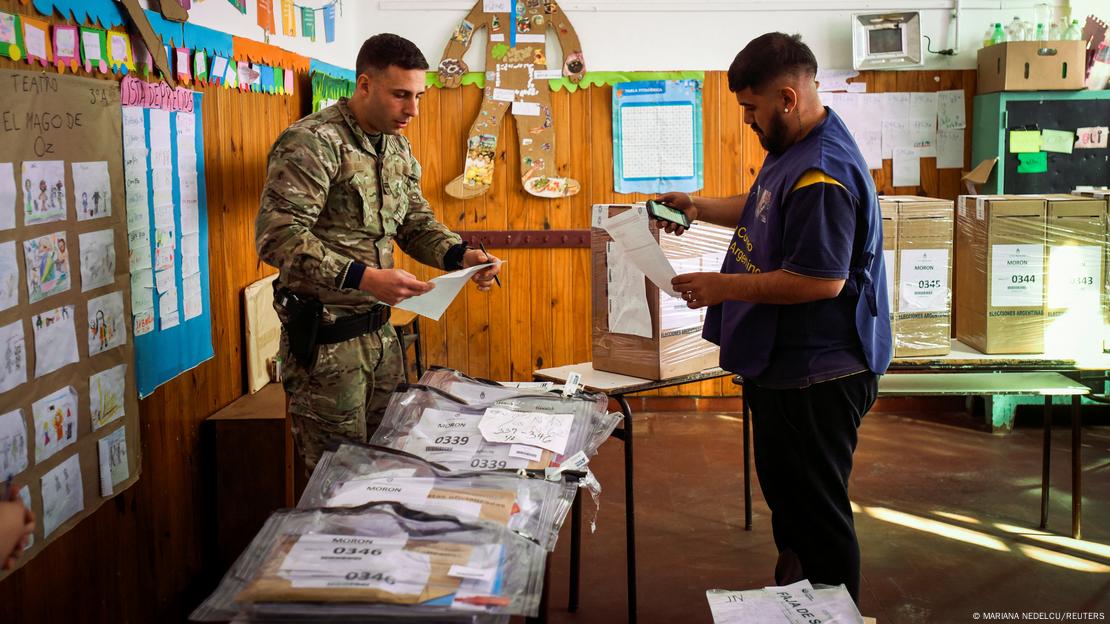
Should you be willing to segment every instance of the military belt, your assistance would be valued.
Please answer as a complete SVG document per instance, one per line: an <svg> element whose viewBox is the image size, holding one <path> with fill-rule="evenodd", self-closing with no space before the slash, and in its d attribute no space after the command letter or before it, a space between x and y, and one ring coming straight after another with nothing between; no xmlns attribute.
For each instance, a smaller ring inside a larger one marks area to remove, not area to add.
<svg viewBox="0 0 1110 624"><path fill-rule="evenodd" d="M375 306L368 312L341 317L331 324L321 324L318 328L316 336L316 344L332 344L346 341L378 330L389 320L392 308L380 304Z"/></svg>

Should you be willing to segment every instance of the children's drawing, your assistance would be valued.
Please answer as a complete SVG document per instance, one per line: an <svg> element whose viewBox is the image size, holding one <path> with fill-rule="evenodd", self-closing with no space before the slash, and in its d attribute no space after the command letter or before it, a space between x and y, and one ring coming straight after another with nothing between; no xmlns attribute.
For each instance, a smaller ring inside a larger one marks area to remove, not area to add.
<svg viewBox="0 0 1110 624"><path fill-rule="evenodd" d="M43 509L43 525L44 535L48 537L61 525L84 509L84 494L80 467L79 454L74 453L62 463L44 475L40 480Z"/></svg>
<svg viewBox="0 0 1110 624"><path fill-rule="evenodd" d="M115 486L127 480L129 473L127 454L125 427L120 427L114 431L98 441L100 466L101 496L109 496L113 494Z"/></svg>
<svg viewBox="0 0 1110 624"><path fill-rule="evenodd" d="M35 378L41 377L67 365L78 361L78 355L74 317L74 305L64 306L33 316L32 323L35 340Z"/></svg>
<svg viewBox="0 0 1110 624"><path fill-rule="evenodd" d="M74 194L77 204L77 217L79 221L111 216L111 187L108 169L106 160L95 162L76 162L71 164L74 187Z"/></svg>
<svg viewBox="0 0 1110 624"><path fill-rule="evenodd" d="M58 232L23 242L27 274L26 277L30 303L34 303L52 295L67 291L70 287L70 269L65 232Z"/></svg>
<svg viewBox="0 0 1110 624"><path fill-rule="evenodd" d="M16 245L15 241L0 243L0 310L5 310L18 304L19 294L19 269L16 254Z"/></svg>
<svg viewBox="0 0 1110 624"><path fill-rule="evenodd" d="M92 425L94 431L124 416L125 408L126 364L121 364L94 374L89 379L90 410Z"/></svg>
<svg viewBox="0 0 1110 624"><path fill-rule="evenodd" d="M14 176L13 163L0 163L0 231L15 228L15 209L17 197L17 185Z"/></svg>
<svg viewBox="0 0 1110 624"><path fill-rule="evenodd" d="M22 319L0 328L0 393L6 392L26 382L27 378L27 371L24 329Z"/></svg>
<svg viewBox="0 0 1110 624"><path fill-rule="evenodd" d="M76 390L71 386L67 386L31 404L35 426L35 462L40 463L75 441L77 437L77 420L78 398Z"/></svg>
<svg viewBox="0 0 1110 624"><path fill-rule="evenodd" d="M81 286L82 293L114 283L116 268L116 262L113 230L108 229L79 234ZM1 282L0 284L0 296L3 292Z"/></svg>
<svg viewBox="0 0 1110 624"><path fill-rule="evenodd" d="M23 161L22 166L22 181L24 225L29 225L64 220L67 214L64 161Z"/></svg>
<svg viewBox="0 0 1110 624"><path fill-rule="evenodd" d="M90 299L87 304L88 316L88 335L89 355L93 356L112 348L125 344L127 338L122 291L117 291L103 296Z"/></svg>
<svg viewBox="0 0 1110 624"><path fill-rule="evenodd" d="M22 410L17 409L0 416L0 479L6 479L25 470L28 465L27 442L27 435Z"/></svg>

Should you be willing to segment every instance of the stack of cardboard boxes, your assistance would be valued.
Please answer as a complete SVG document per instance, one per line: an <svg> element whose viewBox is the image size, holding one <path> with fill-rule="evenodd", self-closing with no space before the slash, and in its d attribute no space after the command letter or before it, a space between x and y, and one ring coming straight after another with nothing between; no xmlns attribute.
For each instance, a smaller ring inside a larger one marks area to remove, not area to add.
<svg viewBox="0 0 1110 624"><path fill-rule="evenodd" d="M1105 235L1103 262L1104 275L1103 298L1103 350L1110 353L1110 189L1104 188L1100 189L1080 189L1073 191L1072 195L1100 200L1104 203L1107 229Z"/></svg>
<svg viewBox="0 0 1110 624"><path fill-rule="evenodd" d="M883 225L884 251L894 344L894 357L944 355L950 352L952 294L951 283L952 263L953 202L946 200L912 196L880 196Z"/></svg>
<svg viewBox="0 0 1110 624"><path fill-rule="evenodd" d="M1008 354L1080 351L1092 342L1091 330L1102 325L1105 275L1106 202L1067 195L1033 196L990 195L959 197L956 225L956 335L959 340L987 354ZM1100 330L1094 341L1102 340Z"/></svg>

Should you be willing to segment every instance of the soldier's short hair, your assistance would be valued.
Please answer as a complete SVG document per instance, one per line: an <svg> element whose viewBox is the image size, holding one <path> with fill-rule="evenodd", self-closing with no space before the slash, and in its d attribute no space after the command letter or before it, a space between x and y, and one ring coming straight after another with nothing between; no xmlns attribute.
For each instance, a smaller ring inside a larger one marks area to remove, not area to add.
<svg viewBox="0 0 1110 624"><path fill-rule="evenodd" d="M748 43L746 47L737 54L728 71L728 84L730 91L735 93L747 88L758 91L774 80L788 74L811 76L815 76L818 68L816 59L810 48L802 42L800 34L788 35L779 31L762 35Z"/></svg>
<svg viewBox="0 0 1110 624"><path fill-rule="evenodd" d="M378 71L385 70L389 65L394 65L406 70L427 70L429 66L427 60L417 46L411 41L392 33L382 33L373 36L366 40L361 47L356 60L356 75L360 75L368 72L372 69Z"/></svg>

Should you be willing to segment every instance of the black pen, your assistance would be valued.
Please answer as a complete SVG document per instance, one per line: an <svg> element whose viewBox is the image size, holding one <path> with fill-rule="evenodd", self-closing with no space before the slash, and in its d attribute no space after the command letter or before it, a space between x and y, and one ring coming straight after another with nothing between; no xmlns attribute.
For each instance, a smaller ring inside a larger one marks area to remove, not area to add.
<svg viewBox="0 0 1110 624"><path fill-rule="evenodd" d="M485 255L488 262L491 257L486 250L483 243L479 241L479 248ZM495 273L494 279L498 286L503 287L497 275Z"/></svg>

